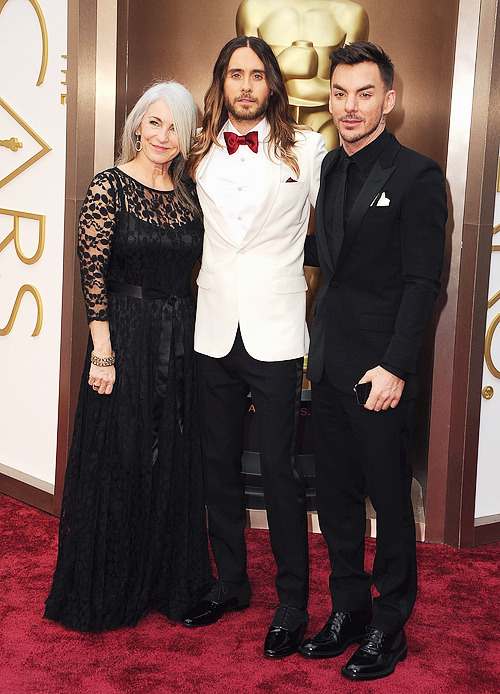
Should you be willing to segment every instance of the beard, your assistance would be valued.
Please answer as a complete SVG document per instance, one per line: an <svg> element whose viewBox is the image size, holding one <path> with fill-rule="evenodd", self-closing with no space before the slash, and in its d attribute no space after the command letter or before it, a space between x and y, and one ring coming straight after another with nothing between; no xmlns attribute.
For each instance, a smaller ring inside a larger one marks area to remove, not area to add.
<svg viewBox="0 0 500 694"><path fill-rule="evenodd" d="M238 99L233 100L232 102L226 97L224 97L224 105L229 114L237 121L251 121L259 119L267 112L269 103L269 98L266 98L263 102L255 101L252 106L248 105L243 106L239 104Z"/></svg>
<svg viewBox="0 0 500 694"><path fill-rule="evenodd" d="M369 127L362 133L355 133L347 130L345 131L339 127L337 128L343 141L353 144L367 138L375 132L381 127L383 129L385 126L385 117L382 113L380 120ZM358 122L366 122L362 119L359 119ZM342 123L342 119L339 124L340 126Z"/></svg>

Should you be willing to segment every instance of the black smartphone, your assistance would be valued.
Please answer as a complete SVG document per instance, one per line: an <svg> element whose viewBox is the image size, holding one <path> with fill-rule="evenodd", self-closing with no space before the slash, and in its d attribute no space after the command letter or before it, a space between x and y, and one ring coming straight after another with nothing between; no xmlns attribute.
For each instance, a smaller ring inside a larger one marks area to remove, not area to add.
<svg viewBox="0 0 500 694"><path fill-rule="evenodd" d="M372 384L371 382L366 382L362 383L357 383L353 388L355 392L356 397L358 405L365 405L371 390Z"/></svg>

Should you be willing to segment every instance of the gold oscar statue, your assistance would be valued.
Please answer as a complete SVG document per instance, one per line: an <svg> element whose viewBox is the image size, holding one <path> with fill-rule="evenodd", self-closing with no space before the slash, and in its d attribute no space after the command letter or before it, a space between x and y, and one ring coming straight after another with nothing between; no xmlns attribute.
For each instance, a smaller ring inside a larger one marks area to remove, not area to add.
<svg viewBox="0 0 500 694"><path fill-rule="evenodd" d="M236 19L237 35L259 36L270 45L277 58L286 83L290 104L295 110L295 118L298 123L304 124L323 134L327 149L332 149L339 144L338 135L328 110L329 80L330 63L329 55L332 50L347 43L367 39L369 27L368 15L362 6L350 0L243 0L238 9Z"/></svg>

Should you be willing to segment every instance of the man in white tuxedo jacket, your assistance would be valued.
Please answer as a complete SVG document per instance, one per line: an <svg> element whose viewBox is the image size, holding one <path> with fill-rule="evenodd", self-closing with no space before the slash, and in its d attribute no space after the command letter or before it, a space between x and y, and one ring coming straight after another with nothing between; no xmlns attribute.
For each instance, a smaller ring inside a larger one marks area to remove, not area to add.
<svg viewBox="0 0 500 694"><path fill-rule="evenodd" d="M287 92L275 57L269 46L259 38L241 36L224 45L214 68L213 81L205 97L205 117L190 159L204 216L205 232L202 265L199 275L195 343L199 366L205 487L210 539L218 576L206 598L186 615L183 623L191 627L212 624L228 611L247 608L251 595L246 568L244 487L241 475L244 419L251 390L259 436L261 469L271 543L277 566L276 586L279 604L264 643L265 656L282 657L296 652L307 623L308 572L307 521L303 481L296 465L295 438L301 391L303 358L310 343L305 319L307 286L303 269L303 252L311 205L316 202L321 162L326 152L321 134L298 128L289 114Z"/></svg>

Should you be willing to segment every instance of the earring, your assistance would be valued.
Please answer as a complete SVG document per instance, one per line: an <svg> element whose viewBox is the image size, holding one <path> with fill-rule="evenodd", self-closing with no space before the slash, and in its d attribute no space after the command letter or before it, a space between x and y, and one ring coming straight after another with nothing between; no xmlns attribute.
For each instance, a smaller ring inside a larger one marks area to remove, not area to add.
<svg viewBox="0 0 500 694"><path fill-rule="evenodd" d="M135 144L135 148L136 152L140 152L142 149L142 144L139 133L136 133L136 137L137 137Z"/></svg>

